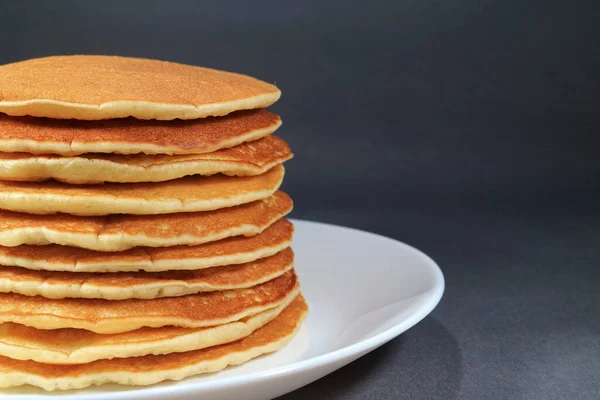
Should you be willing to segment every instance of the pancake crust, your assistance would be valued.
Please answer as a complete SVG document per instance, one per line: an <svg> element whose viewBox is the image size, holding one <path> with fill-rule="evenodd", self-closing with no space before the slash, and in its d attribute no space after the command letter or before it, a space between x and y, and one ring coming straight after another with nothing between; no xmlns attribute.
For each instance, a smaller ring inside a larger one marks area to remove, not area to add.
<svg viewBox="0 0 600 400"><path fill-rule="evenodd" d="M116 214L127 214L146 215L203 211L214 210L246 203L266 198L272 195L281 185L284 175L284 169L281 164L258 176L231 177L219 174L210 177L196 176L181 178L172 181L153 183L110 183L103 185L72 185L51 181L37 183L23 182L0 182L0 209L35 214L65 213L86 216Z"/></svg>
<svg viewBox="0 0 600 400"><path fill-rule="evenodd" d="M48 391L78 389L112 382L127 385L148 385L167 380L179 380L194 375L219 371L228 366L241 364L260 355L278 350L287 344L297 333L308 312L308 307L303 297L300 295L272 321L241 340L222 345L194 351L155 356L151 355L129 359L98 360L92 363L77 365L51 365L0 357L0 387L13 387L27 384L40 387Z"/></svg>
<svg viewBox="0 0 600 400"><path fill-rule="evenodd" d="M132 299L115 301L100 299L84 299L76 298L50 299L39 296L26 296L10 293L0 293L0 323L12 322L29 326L39 329L54 329L71 328L82 329L105 334L126 332L145 327L177 326L191 328L219 325L238 320L277 306L282 303L285 298L298 284L294 271L290 270L277 278L250 288L201 293L177 297L165 297L148 300L144 299Z"/></svg>
<svg viewBox="0 0 600 400"><path fill-rule="evenodd" d="M277 101L281 94L277 87L249 76L171 62L128 57L89 55L72 55L32 59L0 66L0 111L13 116L28 115L42 117L93 120L133 117L139 119L156 119L160 120L189 119L226 115L234 111L267 107Z"/></svg>
<svg viewBox="0 0 600 400"><path fill-rule="evenodd" d="M21 360L31 360L42 363L55 364L81 364L103 359L135 357L152 354L157 355L196 350L234 341L246 336L277 317L299 294L299 288L295 288L280 305L249 317L222 325L204 328L183 328L170 326L158 328L142 328L128 332L113 334L101 334L79 329L40 330L23 325L11 323L0 324L0 355Z"/></svg>
<svg viewBox="0 0 600 400"><path fill-rule="evenodd" d="M39 246L31 245L23 245L15 247L0 246L0 265L25 268L33 270L81 272L106 272L145 271L150 272L196 270L213 267L253 262L258 259L271 256L283 250L291 245L294 228L291 222L282 219L267 227L262 233L252 236L236 236L209 243L193 246L153 247L138 247L120 252L101 252L73 247L54 245Z"/></svg>
<svg viewBox="0 0 600 400"><path fill-rule="evenodd" d="M201 292L218 291L251 287L273 279L292 269L294 257L292 250L289 248L275 255L249 263L216 267L191 271L141 272L95 273L36 271L15 267L0 267L0 293L15 293L28 296L40 296L54 299L67 298L93 298L113 300L123 300L132 298L147 299L182 296Z"/></svg>
<svg viewBox="0 0 600 400"><path fill-rule="evenodd" d="M279 191L269 198L243 205L206 212L169 214L144 216L130 215L114 215L102 217L79 217L65 214L37 215L0 211L0 245L12 247L25 244L36 245L56 244L83 248L100 251L117 251L126 250L137 246L158 247L165 247L181 245L196 245L215 241L237 235L253 236L259 233L291 211L293 204L289 196Z"/></svg>
<svg viewBox="0 0 600 400"><path fill-rule="evenodd" d="M133 118L96 121L59 120L55 119L28 117L11 117L0 113L0 152L22 152L34 154L56 154L66 156L72 156L88 153L131 154L143 153L148 154L194 154L207 153L264 137L274 133L281 125L281 120L278 115L263 109L258 110L240 111L221 117L211 117L202 119L185 121L180 120L168 121L141 121Z"/></svg>
<svg viewBox="0 0 600 400"><path fill-rule="evenodd" d="M27 153L0 153L0 180L19 181L39 181L51 179L72 184L91 184L109 182L129 183L134 182L159 182L171 180L190 175L213 175L219 173L242 176L259 175L290 159L292 155L288 145L281 138L269 136L258 140L241 144L235 147L204 154L170 155L101 155L95 154L72 157L63 157L55 155L34 155Z"/></svg>

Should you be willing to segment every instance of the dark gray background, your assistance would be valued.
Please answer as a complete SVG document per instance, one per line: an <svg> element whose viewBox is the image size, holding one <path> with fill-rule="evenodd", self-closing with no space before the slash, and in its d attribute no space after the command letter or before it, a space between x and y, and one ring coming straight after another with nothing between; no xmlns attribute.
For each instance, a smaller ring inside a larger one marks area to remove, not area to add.
<svg viewBox="0 0 600 400"><path fill-rule="evenodd" d="M443 267L448 287L440 305L426 320L387 345L331 375L284 398L289 399L317 398L382 399L390 398L541 399L600 398L600 256L598 252L600 212L599 110L600 104L600 2L421 0L379 1L308 1L201 1L25 1L0 3L0 63L53 54L100 53L158 58L242 72L276 83L284 94L274 108L285 120L280 132L297 155L288 165L285 188L297 201L294 216L353 226L400 239L425 251Z"/></svg>

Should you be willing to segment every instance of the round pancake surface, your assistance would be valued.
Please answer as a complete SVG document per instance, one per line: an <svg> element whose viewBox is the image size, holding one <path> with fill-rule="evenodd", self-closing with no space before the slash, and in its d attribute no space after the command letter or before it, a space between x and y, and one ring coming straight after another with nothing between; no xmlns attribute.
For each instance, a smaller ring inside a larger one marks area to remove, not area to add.
<svg viewBox="0 0 600 400"><path fill-rule="evenodd" d="M44 271L62 271L78 273L87 272L126 272L145 271L150 272L196 270L219 266L247 263L266 257L272 256L290 246L294 230L293 224L283 218L268 227L262 232L253 236L235 236L217 241L194 246L150 247L138 247L120 252L100 252L81 248L56 245L37 246L33 245L24 245L13 247L0 246L0 266L11 266Z"/></svg>
<svg viewBox="0 0 600 400"><path fill-rule="evenodd" d="M114 334L100 334L85 330L72 328L49 330L41 330L23 325L11 323L0 324L0 355L21 360L32 360L36 362L54 364L81 364L103 359L135 357L152 354L157 355L196 350L234 341L246 336L275 318L298 296L300 291L298 287L287 295L283 302L278 306L248 317L221 325L201 328L185 328L170 326L158 328L142 328L132 331Z"/></svg>
<svg viewBox="0 0 600 400"><path fill-rule="evenodd" d="M222 175L185 177L170 181L153 183L110 183L103 185L71 185L53 181L31 183L27 182L0 182L0 209L35 214L65 213L86 216L117 214L151 215L156 214L179 213L214 210L238 205L269 197L280 187L284 176L284 167L280 164L260 175L239 177Z"/></svg>
<svg viewBox="0 0 600 400"><path fill-rule="evenodd" d="M68 298L92 298L112 300L122 300L134 298L147 299L182 296L202 292L219 291L251 287L273 279L292 269L294 257L292 250L288 248L277 254L248 263L216 267L192 271L140 272L94 273L36 271L15 267L0 267L0 293L14 293L29 296L40 296L53 299Z"/></svg>
<svg viewBox="0 0 600 400"><path fill-rule="evenodd" d="M148 385L167 380L179 380L194 375L219 371L228 366L244 363L262 354L273 352L285 346L297 333L308 312L308 307L303 297L300 295L273 320L243 339L221 345L193 351L163 355L151 355L134 358L118 358L110 360L101 360L90 363L77 365L51 365L0 357L0 387L14 387L28 384L40 387L46 391L79 389L94 385L113 383L128 385Z"/></svg>
<svg viewBox="0 0 600 400"><path fill-rule="evenodd" d="M0 111L13 116L28 115L42 117L93 120L133 117L139 119L156 119L160 120L191 119L225 115L234 111L267 107L278 100L281 93L277 87L249 76L171 62L127 57L92 55L74 55L38 58L0 66Z"/></svg>
<svg viewBox="0 0 600 400"><path fill-rule="evenodd" d="M293 207L293 203L289 196L283 192L279 191L269 198L238 206L206 212L153 215L114 215L102 217L79 217L66 214L38 215L0 211L0 245L6 246L59 244L100 251L120 251L139 246L156 247L167 247L181 245L196 245L211 242L238 235L252 236L258 234L291 211Z"/></svg>
<svg viewBox="0 0 600 400"><path fill-rule="evenodd" d="M50 299L39 296L26 296L10 293L0 293L0 323L12 322L29 326L39 329L53 329L72 328L83 329L105 334L125 332L145 327L177 326L191 328L219 325L238 320L277 306L282 303L285 298L298 284L294 271L290 270L277 278L250 288L201 293L177 297L165 297L148 300L144 299L113 300L72 298Z"/></svg>
<svg viewBox="0 0 600 400"><path fill-rule="evenodd" d="M22 152L34 154L54 154L70 156L88 153L133 154L141 153L150 154L201 154L235 146L244 142L255 140L270 135L281 126L281 120L278 115L263 109L235 112L224 117L210 117L196 120L154 121L142 121L131 118L96 121L63 120L29 117L11 117L0 113L0 152Z"/></svg>
<svg viewBox="0 0 600 400"><path fill-rule="evenodd" d="M129 183L134 182L159 182L171 180L190 175L213 175L218 173L243 176L258 175L290 159L292 154L287 143L278 137L269 136L258 140L244 143L234 147L203 154L169 155L101 155L95 154L72 157L63 157L55 155L35 155L27 153L0 153L0 180L19 181L38 181L52 179L72 184L89 184L109 182Z"/></svg>

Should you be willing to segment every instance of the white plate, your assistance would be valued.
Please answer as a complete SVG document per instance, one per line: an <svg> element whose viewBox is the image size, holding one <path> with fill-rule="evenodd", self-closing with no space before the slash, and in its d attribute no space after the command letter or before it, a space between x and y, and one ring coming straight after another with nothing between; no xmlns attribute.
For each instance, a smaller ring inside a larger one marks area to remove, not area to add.
<svg viewBox="0 0 600 400"><path fill-rule="evenodd" d="M403 243L381 236L352 229L308 221L295 221L296 231L293 245L296 255L296 267L304 295L310 306L308 318L298 335L282 350L215 374L189 378L179 382L167 382L148 387L129 388L115 385L106 385L81 391L48 393L30 388L0 391L1 399L40 399L58 396L82 400L161 399L266 399L278 396L305 385L343 366L382 345L413 326L431 312L440 300L444 289L443 275L437 265L423 253Z"/></svg>

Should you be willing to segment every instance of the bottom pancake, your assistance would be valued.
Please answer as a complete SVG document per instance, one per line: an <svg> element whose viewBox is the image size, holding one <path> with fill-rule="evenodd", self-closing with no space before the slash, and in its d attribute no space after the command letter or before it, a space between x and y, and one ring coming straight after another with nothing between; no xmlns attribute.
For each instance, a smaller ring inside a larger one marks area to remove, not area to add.
<svg viewBox="0 0 600 400"><path fill-rule="evenodd" d="M73 365L51 365L0 357L0 387L13 387L29 384L49 391L79 389L94 385L113 383L128 385L148 385L167 380L179 380L194 375L219 371L228 366L244 363L260 355L278 350L287 344L294 336L300 327L308 311L308 306L300 294L278 317L241 340L200 350L165 355L95 361L87 364Z"/></svg>

